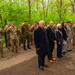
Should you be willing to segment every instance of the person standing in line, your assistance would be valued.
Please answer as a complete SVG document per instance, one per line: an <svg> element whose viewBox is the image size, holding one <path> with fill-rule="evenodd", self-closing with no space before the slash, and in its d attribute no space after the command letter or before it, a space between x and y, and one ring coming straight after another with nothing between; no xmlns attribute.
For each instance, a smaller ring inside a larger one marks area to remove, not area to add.
<svg viewBox="0 0 75 75"><path fill-rule="evenodd" d="M19 39L17 33L17 29L14 23L12 23L12 24L8 29L7 31L10 35L10 41L12 54L13 56L15 52L18 53L19 43ZM14 49L14 47L15 47L15 48Z"/></svg>
<svg viewBox="0 0 75 75"><path fill-rule="evenodd" d="M24 50L26 50L28 49L26 48L31 49L30 44L30 27L27 21L24 21L24 24L23 22L21 30L23 37L23 46ZM27 42L27 48L26 45L26 40Z"/></svg>
<svg viewBox="0 0 75 75"><path fill-rule="evenodd" d="M58 58L62 58L63 56L62 57L62 52L63 40L62 27L62 25L61 24L57 24L57 28L58 28L56 32L57 45L57 56Z"/></svg>
<svg viewBox="0 0 75 75"><path fill-rule="evenodd" d="M67 41L68 45L67 43L67 51L70 52L72 51L72 24L69 20L67 23L67 27L66 25L67 29L67 37L68 35Z"/></svg>
<svg viewBox="0 0 75 75"><path fill-rule="evenodd" d="M62 53L63 55L67 53L67 29L66 24L67 26L66 22L62 22L61 25L62 25L62 29L63 39L63 48Z"/></svg>
<svg viewBox="0 0 75 75"><path fill-rule="evenodd" d="M56 40L55 33L53 27L54 23L51 21L50 20L49 25L46 30L47 32L47 34L49 42L49 49L50 49L48 53L48 59L50 63L52 63L57 60L54 58L53 58L52 52L53 54L53 50L55 46Z"/></svg>
<svg viewBox="0 0 75 75"><path fill-rule="evenodd" d="M38 27L38 22L36 21L35 20L33 24L30 28L31 38L31 45L34 45L34 32Z"/></svg>
<svg viewBox="0 0 75 75"><path fill-rule="evenodd" d="M75 48L75 23L74 21L72 28L72 37L73 39L72 44L74 50Z"/></svg>
<svg viewBox="0 0 75 75"><path fill-rule="evenodd" d="M10 39L9 33L7 33L8 28L12 25L9 23L5 26L4 31L4 33L6 46L8 49L9 52L10 50L10 43L9 39Z"/></svg>
<svg viewBox="0 0 75 75"><path fill-rule="evenodd" d="M44 70L44 67L48 67L49 66L45 65L45 57L48 53L49 47L47 34L45 28L44 30L45 23L42 19L39 23L39 27L34 31L34 40L36 48L36 52L38 56L38 66L40 70Z"/></svg>

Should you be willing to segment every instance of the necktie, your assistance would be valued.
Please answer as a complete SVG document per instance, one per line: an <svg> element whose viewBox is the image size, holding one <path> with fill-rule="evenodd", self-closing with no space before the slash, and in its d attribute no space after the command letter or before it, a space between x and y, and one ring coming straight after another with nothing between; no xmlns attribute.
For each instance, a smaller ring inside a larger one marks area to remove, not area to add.
<svg viewBox="0 0 75 75"><path fill-rule="evenodd" d="M53 33L54 31L52 27L50 27L52 31Z"/></svg>

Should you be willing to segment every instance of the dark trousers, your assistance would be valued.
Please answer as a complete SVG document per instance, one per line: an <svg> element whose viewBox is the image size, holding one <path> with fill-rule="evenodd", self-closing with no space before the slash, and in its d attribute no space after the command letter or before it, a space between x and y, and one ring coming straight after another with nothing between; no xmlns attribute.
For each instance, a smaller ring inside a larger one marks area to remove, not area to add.
<svg viewBox="0 0 75 75"><path fill-rule="evenodd" d="M45 62L45 56L39 56L38 54L38 67L43 66L44 66Z"/></svg>
<svg viewBox="0 0 75 75"><path fill-rule="evenodd" d="M22 43L23 45L23 37L19 37L19 47ZM22 35L21 34L21 36L22 36Z"/></svg>
<svg viewBox="0 0 75 75"><path fill-rule="evenodd" d="M54 44L50 44L49 46L50 48L49 49L48 56L48 60L51 60L53 57L52 52L53 54Z"/></svg>
<svg viewBox="0 0 75 75"><path fill-rule="evenodd" d="M57 57L60 57L62 53L62 48L63 44L60 44L60 46L57 42Z"/></svg>
<svg viewBox="0 0 75 75"><path fill-rule="evenodd" d="M6 48L7 46L7 37L5 32L4 36L5 34L5 38Z"/></svg>

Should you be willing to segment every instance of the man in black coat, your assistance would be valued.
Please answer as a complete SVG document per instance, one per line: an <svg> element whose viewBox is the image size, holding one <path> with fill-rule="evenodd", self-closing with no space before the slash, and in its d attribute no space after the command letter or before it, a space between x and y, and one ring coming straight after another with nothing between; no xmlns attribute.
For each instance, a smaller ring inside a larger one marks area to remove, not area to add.
<svg viewBox="0 0 75 75"><path fill-rule="evenodd" d="M46 30L47 32L47 34L49 42L49 49L50 49L48 53L48 59L51 64L53 62L57 59L53 58L52 52L53 54L53 51L56 41L55 33L53 27L54 23L51 21L50 20L49 25Z"/></svg>
<svg viewBox="0 0 75 75"><path fill-rule="evenodd" d="M46 30L44 29L45 23L42 19L39 23L39 27L34 31L34 40L36 47L36 52L38 56L38 66L40 70L44 70L43 66L44 67L48 67L49 66L45 65L45 56L47 55L49 46L48 42L47 33L46 35Z"/></svg>

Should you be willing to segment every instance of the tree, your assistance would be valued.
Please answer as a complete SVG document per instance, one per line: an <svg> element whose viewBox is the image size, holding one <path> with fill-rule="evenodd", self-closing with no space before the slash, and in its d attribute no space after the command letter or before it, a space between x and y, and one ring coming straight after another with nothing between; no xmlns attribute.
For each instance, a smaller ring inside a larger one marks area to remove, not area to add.
<svg viewBox="0 0 75 75"><path fill-rule="evenodd" d="M72 8L72 12L75 13L75 0L70 0L70 3Z"/></svg>
<svg viewBox="0 0 75 75"><path fill-rule="evenodd" d="M29 21L31 21L31 2L32 1L28 0L29 10Z"/></svg>
<svg viewBox="0 0 75 75"><path fill-rule="evenodd" d="M71 20L69 21L74 21L75 17L75 0L0 0L0 26L3 27L8 23L6 22L10 22L14 21L17 26L21 24L23 24L21 23L25 20L26 20L30 21L28 22L31 23L36 20L37 21L41 20L42 19L46 21L47 24L50 20L51 20L55 22L66 21Z"/></svg>

